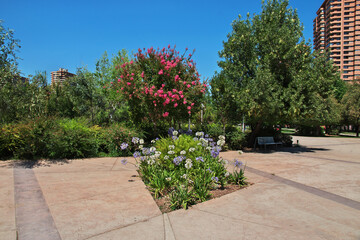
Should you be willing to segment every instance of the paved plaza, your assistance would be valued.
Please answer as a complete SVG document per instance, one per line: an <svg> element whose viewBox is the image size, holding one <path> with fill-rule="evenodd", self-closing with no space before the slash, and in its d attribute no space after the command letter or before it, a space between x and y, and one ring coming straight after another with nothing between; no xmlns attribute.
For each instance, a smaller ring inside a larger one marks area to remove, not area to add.
<svg viewBox="0 0 360 240"><path fill-rule="evenodd" d="M175 239L179 240L198 239L337 239L360 239L360 139L352 138L330 138L294 137L294 142L299 141L300 147L284 148L268 151L247 152L241 155L234 151L225 152L220 155L229 161L229 170L233 170L230 163L236 158L244 162L247 166L245 174L252 185L227 195L197 205L188 210L179 210L163 215L137 175L135 166L131 164L123 165L120 158L101 158L53 162L42 162L36 165L26 162L0 161L0 240L12 239L56 240L85 239L97 240L104 239Z"/></svg>

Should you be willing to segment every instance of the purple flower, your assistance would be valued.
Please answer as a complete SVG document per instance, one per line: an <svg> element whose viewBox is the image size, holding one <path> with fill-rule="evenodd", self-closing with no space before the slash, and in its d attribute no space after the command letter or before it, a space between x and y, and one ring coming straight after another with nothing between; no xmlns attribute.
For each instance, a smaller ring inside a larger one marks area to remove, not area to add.
<svg viewBox="0 0 360 240"><path fill-rule="evenodd" d="M138 137L134 137L133 136L132 141L134 144L138 144L139 142L139 138Z"/></svg>
<svg viewBox="0 0 360 240"><path fill-rule="evenodd" d="M205 170L209 172L211 173L214 172L209 168Z"/></svg>
<svg viewBox="0 0 360 240"><path fill-rule="evenodd" d="M141 153L137 151L135 153L134 151L133 157L136 158L140 157L141 155Z"/></svg>
<svg viewBox="0 0 360 240"><path fill-rule="evenodd" d="M200 156L201 157L196 157L196 160L199 161L204 162L204 159Z"/></svg>
<svg viewBox="0 0 360 240"><path fill-rule="evenodd" d="M176 136L172 136L173 141L174 140L178 139L178 137Z"/></svg>
<svg viewBox="0 0 360 240"><path fill-rule="evenodd" d="M128 144L124 142L124 144L123 142L120 146L122 150L125 150L128 146Z"/></svg>
<svg viewBox="0 0 360 240"><path fill-rule="evenodd" d="M218 157L219 153L220 152L212 150L211 152L211 156L214 158Z"/></svg>
<svg viewBox="0 0 360 240"><path fill-rule="evenodd" d="M234 163L235 167L239 167L244 164L240 161L237 160L239 159L233 159L236 161Z"/></svg>
<svg viewBox="0 0 360 240"><path fill-rule="evenodd" d="M182 162L183 158L182 156L177 156L179 157L175 157L173 160L173 163L176 165L178 165Z"/></svg>
<svg viewBox="0 0 360 240"><path fill-rule="evenodd" d="M216 182L218 182L218 177L212 177L212 180Z"/></svg>
<svg viewBox="0 0 360 240"><path fill-rule="evenodd" d="M121 162L123 165L126 165L128 161L126 159L122 159Z"/></svg>

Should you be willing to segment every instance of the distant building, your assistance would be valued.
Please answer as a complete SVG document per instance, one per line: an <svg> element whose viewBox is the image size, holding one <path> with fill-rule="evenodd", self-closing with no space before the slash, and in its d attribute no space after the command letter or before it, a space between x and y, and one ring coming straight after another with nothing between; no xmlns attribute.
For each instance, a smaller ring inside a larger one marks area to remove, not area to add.
<svg viewBox="0 0 360 240"><path fill-rule="evenodd" d="M59 84L61 85L65 80L74 76L75 76L75 74L68 72L68 69L60 68L58 69L60 70L51 72L51 83L52 85Z"/></svg>
<svg viewBox="0 0 360 240"><path fill-rule="evenodd" d="M317 16L314 20L314 46L315 50L330 51L330 58L334 60L335 65L339 67L341 72L341 78L345 81L349 81L355 79L360 78L360 0L325 0L317 12Z"/></svg>

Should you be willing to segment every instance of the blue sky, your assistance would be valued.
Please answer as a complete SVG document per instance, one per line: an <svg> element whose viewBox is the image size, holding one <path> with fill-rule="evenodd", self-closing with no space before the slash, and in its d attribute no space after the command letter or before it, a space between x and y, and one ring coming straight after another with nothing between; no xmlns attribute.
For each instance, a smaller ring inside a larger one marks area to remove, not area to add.
<svg viewBox="0 0 360 240"><path fill-rule="evenodd" d="M86 66L89 70L94 71L96 62L106 50L110 56L123 48L131 51L140 48L172 46L176 44L178 51L183 52L185 48L196 49L194 59L197 63L198 70L203 78L211 78L217 69L218 53L222 48L222 43L231 29L231 23L240 14L245 17L247 13L259 13L261 8L261 0L214 0L200 1L196 0L188 1L146 1L140 0L136 1L88 0L57 1L49 0L40 1L36 0L0 0L0 18L4 21L3 26L15 30L15 37L21 41L19 68L24 76L40 71L46 71L50 82L50 72L57 70L61 67L66 68L71 72L75 72L78 67ZM312 39L313 19L323 0L290 0L290 6L297 9L300 19L304 26L304 33L305 39Z"/></svg>

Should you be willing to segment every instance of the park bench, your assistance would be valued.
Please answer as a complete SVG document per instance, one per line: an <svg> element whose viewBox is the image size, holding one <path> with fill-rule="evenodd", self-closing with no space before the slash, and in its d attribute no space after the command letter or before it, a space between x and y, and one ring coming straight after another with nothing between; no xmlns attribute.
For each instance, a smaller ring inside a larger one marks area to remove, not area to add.
<svg viewBox="0 0 360 240"><path fill-rule="evenodd" d="M267 145L273 145L277 146L278 145L282 145L282 142L275 142L273 137L257 137L254 144L254 149L256 149L256 145L258 145L260 149L260 146L264 146L265 150Z"/></svg>

